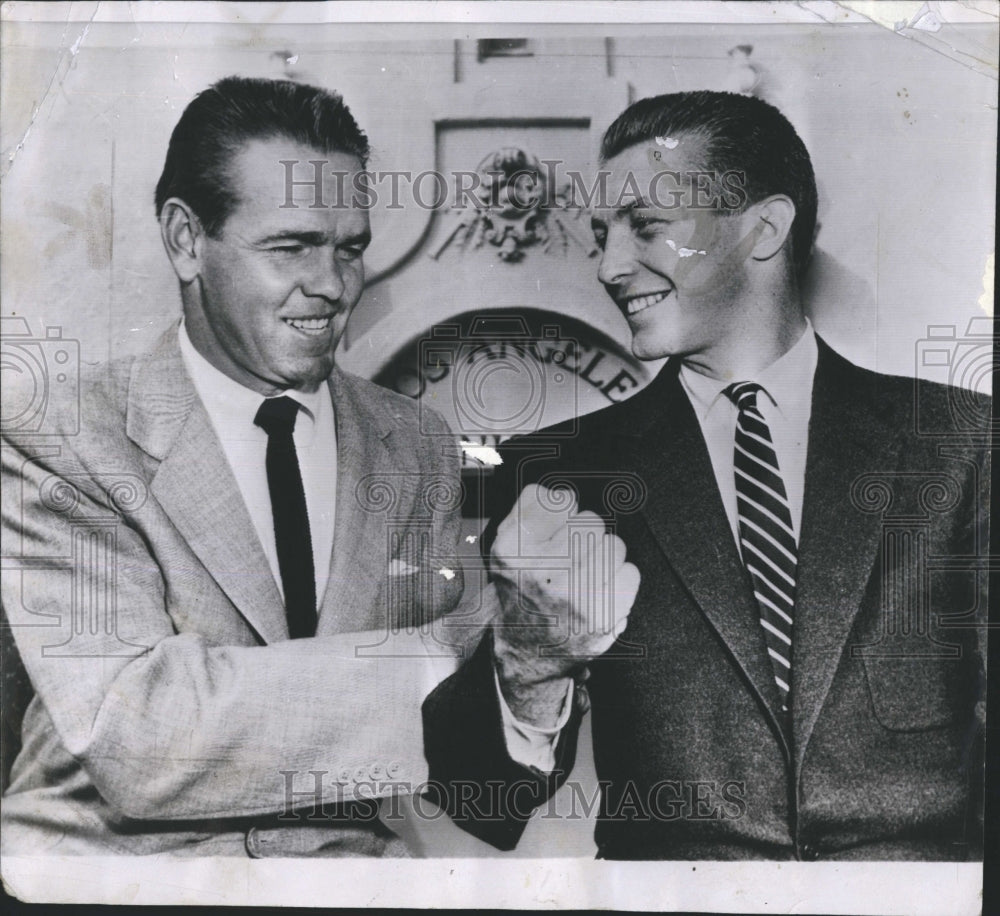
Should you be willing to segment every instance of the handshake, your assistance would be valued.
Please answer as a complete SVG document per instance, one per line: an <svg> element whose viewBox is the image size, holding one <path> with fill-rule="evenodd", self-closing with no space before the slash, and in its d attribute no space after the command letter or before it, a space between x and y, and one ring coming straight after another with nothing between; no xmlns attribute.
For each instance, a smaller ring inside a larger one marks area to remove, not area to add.
<svg viewBox="0 0 1000 916"><path fill-rule="evenodd" d="M624 630L640 584L639 569L627 562L624 541L606 531L604 522L595 512L579 511L576 499L567 490L526 485L509 515L499 525L489 561L502 611L494 627L494 650L500 682L507 703L517 718L536 726L549 727L556 718L566 691L566 678L581 674L589 662L607 651Z"/></svg>

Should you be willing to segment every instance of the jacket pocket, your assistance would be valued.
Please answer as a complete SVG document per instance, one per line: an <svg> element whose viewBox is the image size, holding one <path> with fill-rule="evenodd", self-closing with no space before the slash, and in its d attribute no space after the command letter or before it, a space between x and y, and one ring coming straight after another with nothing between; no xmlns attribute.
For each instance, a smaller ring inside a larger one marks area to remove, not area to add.
<svg viewBox="0 0 1000 916"><path fill-rule="evenodd" d="M947 727L960 721L963 704L960 686L962 670L965 666L962 658L906 657L899 658L862 656L865 674L876 719L886 729L901 732L920 732Z"/></svg>

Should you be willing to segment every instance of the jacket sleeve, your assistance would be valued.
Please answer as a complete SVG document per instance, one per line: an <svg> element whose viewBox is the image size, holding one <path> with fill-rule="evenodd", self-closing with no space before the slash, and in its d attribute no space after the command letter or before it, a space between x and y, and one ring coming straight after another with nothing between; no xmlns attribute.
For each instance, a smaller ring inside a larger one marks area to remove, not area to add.
<svg viewBox="0 0 1000 916"><path fill-rule="evenodd" d="M472 657L430 694L423 705L425 752L429 767L428 797L444 809L460 828L501 850L514 850L534 810L545 804L566 780L575 762L578 734L585 706L578 688L569 720L560 735L555 751L556 767L550 774L514 762L507 750L493 670L492 631L487 631Z"/></svg>
<svg viewBox="0 0 1000 916"><path fill-rule="evenodd" d="M514 850L533 811L544 804L566 780L574 765L579 728L586 703L584 690L577 688L569 721L560 734L556 749L556 767L550 774L516 763L508 753L494 675L492 630L487 630L471 657L456 672L433 691L423 705L425 752L429 767L429 785L427 793L462 829L501 850ZM485 512L489 520L480 542L486 565L499 522L508 515L524 485L536 477L539 463L523 459L546 453L546 447L528 439L514 440L501 449L502 461L486 491Z"/></svg>
<svg viewBox="0 0 1000 916"><path fill-rule="evenodd" d="M455 668L438 642L428 643L418 630L397 633L377 657L360 657L357 647L374 643L373 634L347 634L258 645L223 645L168 613L167 585L159 564L167 562L118 508L120 498L100 482L99 467L141 469L119 443L108 443L106 454L83 461L76 443L65 438L60 446L3 443L3 560L2 601L30 680L63 750L81 765L103 798L124 816L137 819L200 819L282 813L289 809L410 791L428 776L422 750L421 703L433 685ZM200 565L171 571L192 583L188 594L205 596L198 615L209 615L220 599ZM460 522L460 506L440 512L434 531L442 552L455 554ZM108 601L114 612L114 630L92 626L87 609L96 600ZM461 593L461 576L434 592L438 615L451 609ZM457 455L434 463L433 473L458 475ZM83 535L74 534L73 519L95 519Z"/></svg>

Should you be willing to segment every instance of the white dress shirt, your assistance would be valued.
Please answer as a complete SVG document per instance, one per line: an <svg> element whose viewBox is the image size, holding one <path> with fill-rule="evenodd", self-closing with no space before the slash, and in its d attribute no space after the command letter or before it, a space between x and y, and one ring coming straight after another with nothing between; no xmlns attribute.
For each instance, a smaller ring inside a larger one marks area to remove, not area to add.
<svg viewBox="0 0 1000 916"><path fill-rule="evenodd" d="M798 542L800 533L805 477L807 443L813 384L818 355L815 333L808 322L807 328L795 345L776 361L753 377L721 381L698 373L683 365L679 373L681 383L694 409L707 446L716 481L737 548L740 544L734 470L735 433L738 408L723 391L732 383L747 381L761 385L766 393L758 392L757 406L769 427L787 497L794 533Z"/></svg>
<svg viewBox="0 0 1000 916"><path fill-rule="evenodd" d="M550 728L542 728L522 722L516 718L506 702L501 689L498 674L494 672L496 689L499 699L506 746L511 759L524 766L533 767L546 772L552 771L555 767L555 750L560 732L568 722L572 709L572 701L575 682L571 679L567 679L567 688L560 715L556 725Z"/></svg>
<svg viewBox="0 0 1000 916"><path fill-rule="evenodd" d="M182 322L179 331L179 344L185 367L207 412L235 478L279 591L283 595L266 470L267 434L253 422L264 397L236 382L210 364L194 347ZM306 501L313 555L318 614L327 583L333 547L336 501L337 441L333 406L327 386L322 383L313 394L292 390L281 392L303 405L297 416L293 435Z"/></svg>
<svg viewBox="0 0 1000 916"><path fill-rule="evenodd" d="M758 393L757 406L769 426L787 497L795 535L799 539L803 502L808 434L812 394L818 351L814 330L808 320L806 329L795 345L776 361L753 377L721 381L699 374L682 364L679 373L681 383L694 409L707 446L714 474L737 548L741 551L734 472L735 433L738 409L723 391L734 382L750 381L760 384L768 394ZM500 694L502 716L508 752L516 762L550 771L555 767L555 748L559 733L565 725L571 710L572 686L571 682L559 722L553 729L540 729L517 721Z"/></svg>

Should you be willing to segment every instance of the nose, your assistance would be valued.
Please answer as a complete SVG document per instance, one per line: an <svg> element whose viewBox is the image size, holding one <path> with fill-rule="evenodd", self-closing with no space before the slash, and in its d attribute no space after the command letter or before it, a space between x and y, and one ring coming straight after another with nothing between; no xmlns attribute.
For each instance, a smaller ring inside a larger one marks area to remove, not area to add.
<svg viewBox="0 0 1000 916"><path fill-rule="evenodd" d="M612 226L608 231L598 271L598 277L601 283L607 286L622 285L635 271L635 250L629 233L624 227Z"/></svg>
<svg viewBox="0 0 1000 916"><path fill-rule="evenodd" d="M321 297L333 302L340 300L344 294L345 288L343 273L343 265L339 260L336 254L321 250L317 254L312 270L303 283L302 288L304 294L311 297Z"/></svg>

